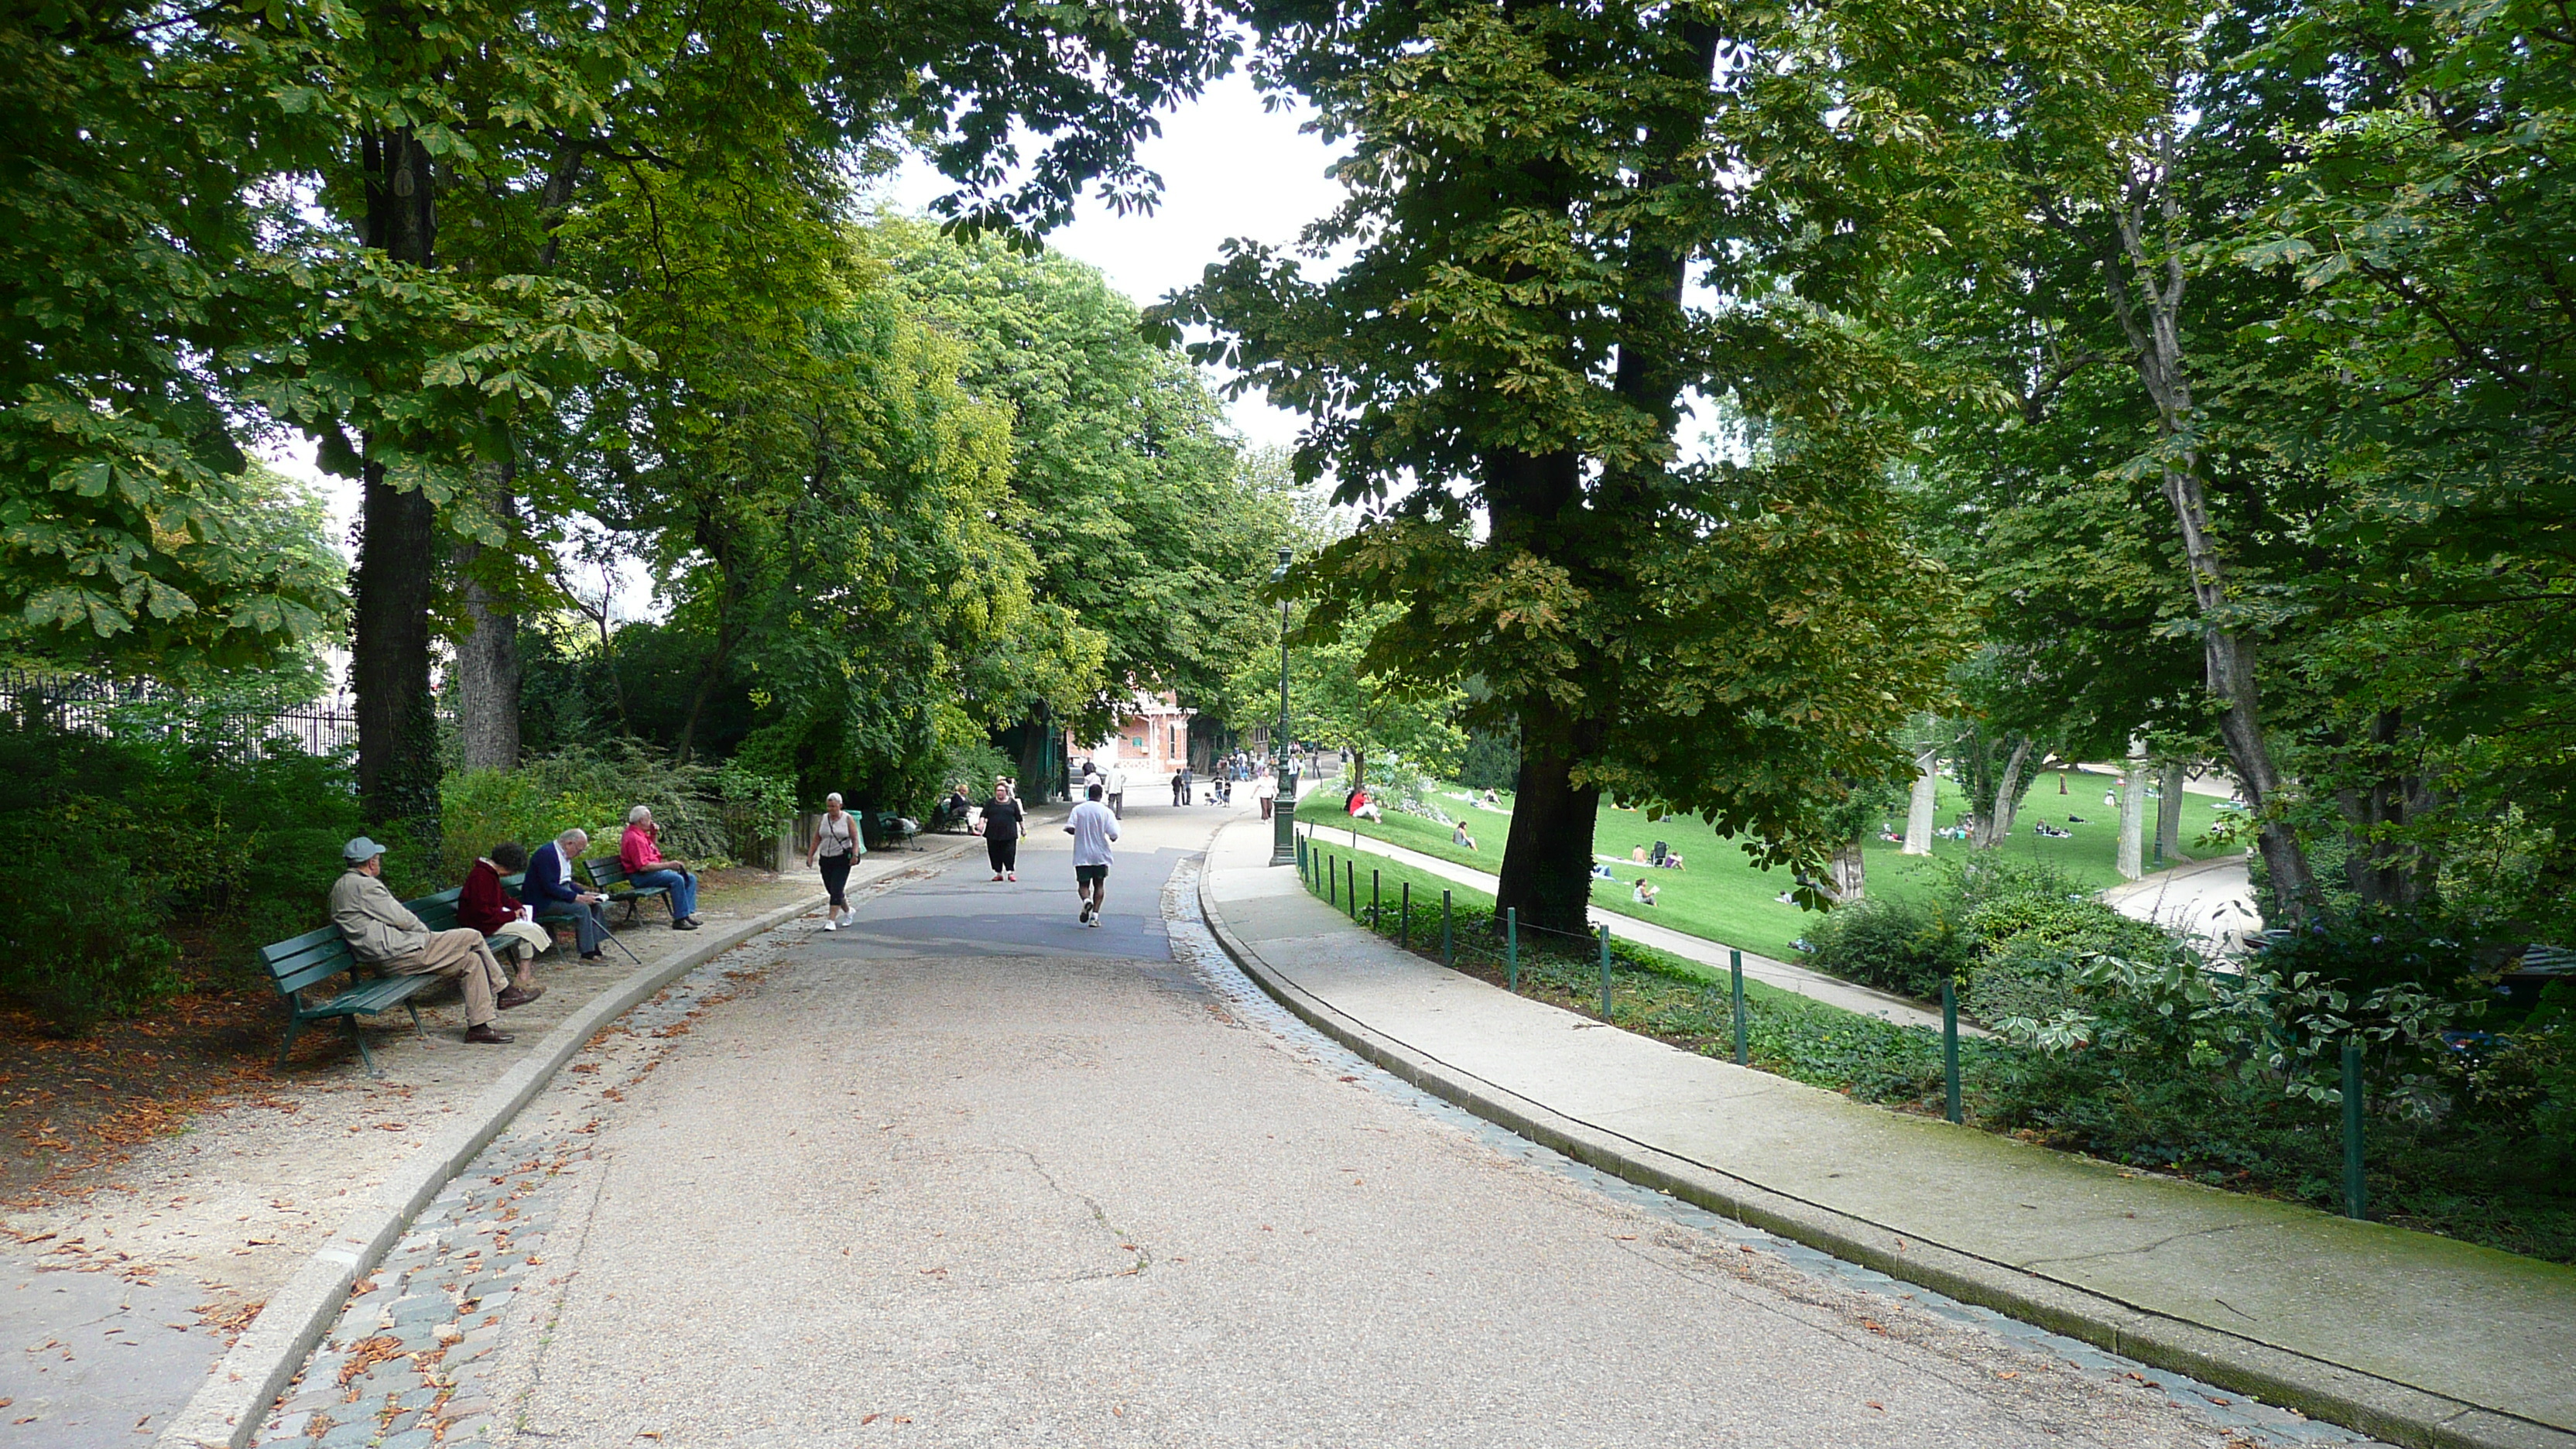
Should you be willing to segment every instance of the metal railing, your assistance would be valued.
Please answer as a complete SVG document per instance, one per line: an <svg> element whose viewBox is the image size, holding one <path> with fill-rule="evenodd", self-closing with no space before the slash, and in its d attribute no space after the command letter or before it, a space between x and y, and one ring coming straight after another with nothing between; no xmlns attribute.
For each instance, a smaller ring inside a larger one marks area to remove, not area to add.
<svg viewBox="0 0 2576 1449"><path fill-rule="evenodd" d="M106 737L178 737L193 743L221 743L264 757L292 750L318 757L354 747L358 736L354 713L319 701L268 708L214 704L159 682L0 668L0 708L25 727L46 726L60 731Z"/></svg>

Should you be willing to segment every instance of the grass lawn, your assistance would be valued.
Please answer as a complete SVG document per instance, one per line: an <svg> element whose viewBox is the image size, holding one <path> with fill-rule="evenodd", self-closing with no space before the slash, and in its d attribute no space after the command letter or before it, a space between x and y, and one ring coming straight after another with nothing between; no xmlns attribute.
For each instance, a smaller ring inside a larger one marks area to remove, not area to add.
<svg viewBox="0 0 2576 1449"><path fill-rule="evenodd" d="M1593 883L1593 904L1599 909L1651 920L1691 934L1780 959L1797 959L1794 943L1814 918L1810 912L1775 899L1793 885L1785 872L1756 870L1739 847L1694 818L1647 819L1644 813L1602 806L1593 848L1608 859L1618 880ZM2005 854L2055 866L2079 884L2096 890L2116 884L2117 810L2100 804L2111 777L2074 770L2043 774L2026 798ZM1480 848L1475 853L1452 845L1450 829L1425 818L1389 812L1381 824L1359 823L1360 834L1491 872L1499 870L1509 817L1443 793L1441 808L1464 820ZM1932 858L1903 856L1897 845L1873 839L1864 847L1870 892L1899 895L1929 874L1933 861L1967 856L1967 842L1936 838ZM1352 823L1343 813L1340 781L1328 781L1298 802L1298 819L1346 841ZM2185 794L2181 833L2186 856L2219 815L2214 797ZM1630 864L1631 851L1660 839L1686 858L1686 870L1658 870ZM1942 780L1935 823L1948 824L1966 809L1957 785ZM1657 907L1633 905L1630 883L1642 873L1662 889ZM2038 838L2031 827L2042 821L2074 832L2068 840ZM1902 811L1888 821L1902 834Z"/></svg>

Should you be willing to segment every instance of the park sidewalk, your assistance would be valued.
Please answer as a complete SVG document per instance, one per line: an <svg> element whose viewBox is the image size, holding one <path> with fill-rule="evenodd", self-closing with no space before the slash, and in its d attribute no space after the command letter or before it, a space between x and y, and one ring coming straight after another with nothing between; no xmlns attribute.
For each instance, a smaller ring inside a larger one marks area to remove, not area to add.
<svg viewBox="0 0 2576 1449"><path fill-rule="evenodd" d="M2576 1271L2448 1240L2135 1172L1970 1129L1854 1103L1839 1095L1666 1046L1451 972L1361 930L1303 889L1294 868L1268 866L1269 828L1251 821L1218 832L1202 879L1201 900L1217 939L1271 993L1309 1021L1402 1076L1568 1155L1859 1263L2126 1354L2401 1444L2576 1447Z"/></svg>
<svg viewBox="0 0 2576 1449"><path fill-rule="evenodd" d="M1941 1028L1940 1014L1904 997L1872 989L1790 963L1747 951L1741 953L1745 977L1788 992L1899 1025ZM1372 853L1492 895L1499 885L1494 874L1362 834L1353 848L1353 832L1326 826L1301 824L1301 833L1340 856ZM1724 972L1730 968L1729 946L1617 912L1596 911L1596 919L1608 925L1614 937L1639 943ZM1970 1035L1985 1035L1978 1027L1964 1026Z"/></svg>

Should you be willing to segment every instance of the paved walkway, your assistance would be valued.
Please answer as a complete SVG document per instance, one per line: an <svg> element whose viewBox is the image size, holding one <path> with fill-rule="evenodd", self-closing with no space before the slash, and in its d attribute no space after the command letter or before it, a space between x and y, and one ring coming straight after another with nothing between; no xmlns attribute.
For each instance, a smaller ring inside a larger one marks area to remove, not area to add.
<svg viewBox="0 0 2576 1449"><path fill-rule="evenodd" d="M1398 1071L1566 1151L1908 1279L2010 1310L2132 1354L2410 1442L2576 1446L2576 1271L2442 1239L2131 1172L1925 1118L1906 1116L1656 1043L1444 970L1361 931L1303 890L1292 869L1267 867L1267 836L1240 826L1220 835L1202 894L1212 926L1295 1007Z"/></svg>
<svg viewBox="0 0 2576 1449"><path fill-rule="evenodd" d="M550 1032L640 969L615 949L599 964L550 951L535 969L548 994L504 1019L518 1040L510 1046L462 1046L462 1000L451 986L427 993L422 1035L397 1011L366 1024L385 1077L369 1078L341 1029L307 1031L291 1064L260 1089L199 1111L185 1128L135 1145L129 1159L100 1167L70 1190L0 1212L0 1310L0 1383L0 1449L67 1449L146 1443L204 1384L244 1326L344 1224L349 1212L472 1112L491 1086L537 1050ZM676 933L650 919L617 935L649 968L695 950L774 910L821 897L815 875L808 871L764 881L740 876L702 902L708 930ZM927 852L876 852L853 878L854 889L966 844L936 837Z"/></svg>
<svg viewBox="0 0 2576 1449"><path fill-rule="evenodd" d="M1742 956L1745 975L1775 988L1897 1024L1941 1029L1941 1014L1907 998L1874 990L1803 967L1746 951ZM1361 834L1354 851L1351 831L1306 830L1315 843L1340 854L1374 853L1493 895L1499 883L1493 874ZM1607 923L1614 937L1632 940L1726 973L1729 968L1729 946L1708 939L1604 910L1595 914L1596 921ZM1973 1036L1986 1034L1972 1025L1963 1024L1963 1031Z"/></svg>
<svg viewBox="0 0 2576 1449"><path fill-rule="evenodd" d="M1240 977L1195 924L1194 855L1221 812L1130 804L1105 928L1077 926L1064 837L1042 817L1012 887L967 863L869 902L853 931L781 930L759 966L638 1015L454 1183L348 1312L261 1435L275 1444L821 1445L1524 1446L2211 1446L2233 1434L2317 1427L2214 1417L2236 1412L2042 1334L1998 1332L1910 1290L1818 1272L1761 1236L1593 1179L1376 1071L1294 1021Z"/></svg>
<svg viewBox="0 0 2576 1449"><path fill-rule="evenodd" d="M2125 916L2155 922L2181 932L2220 955L2237 955L2248 936L2262 927L2259 910L2254 902L2247 859L2241 854L2183 864L2103 891L2100 899Z"/></svg>

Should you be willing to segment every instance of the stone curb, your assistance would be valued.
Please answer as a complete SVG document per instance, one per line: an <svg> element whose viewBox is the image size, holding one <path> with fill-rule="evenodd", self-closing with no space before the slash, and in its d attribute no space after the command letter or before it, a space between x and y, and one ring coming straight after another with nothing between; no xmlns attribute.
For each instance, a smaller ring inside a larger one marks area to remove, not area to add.
<svg viewBox="0 0 2576 1449"><path fill-rule="evenodd" d="M1232 930L1211 891L1213 848L1199 882L1199 902L1211 933L1236 964L1294 1015L1392 1074L1498 1125L1592 1167L1886 1274L2130 1357L2393 1442L2423 1449L2576 1449L2574 1434L2146 1310L1986 1259L1910 1239L1878 1224L1794 1197L1566 1116L1379 1033L1280 975Z"/></svg>
<svg viewBox="0 0 2576 1449"><path fill-rule="evenodd" d="M156 1449L247 1449L269 1410L337 1318L353 1286L398 1242L407 1224L473 1159L598 1031L678 978L724 953L810 911L827 898L820 892L705 938L677 956L641 968L556 1026L533 1050L505 1072L464 1114L414 1152L266 1302L247 1330L155 1440Z"/></svg>

